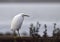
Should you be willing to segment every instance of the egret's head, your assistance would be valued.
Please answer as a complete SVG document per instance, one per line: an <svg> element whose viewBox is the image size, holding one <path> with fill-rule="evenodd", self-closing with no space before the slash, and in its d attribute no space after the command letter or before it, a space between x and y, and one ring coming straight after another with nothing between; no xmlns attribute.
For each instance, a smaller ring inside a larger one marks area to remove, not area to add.
<svg viewBox="0 0 60 42"><path fill-rule="evenodd" d="M24 16L28 17L30 16L23 13L20 14L24 17L26 17Z"/></svg>

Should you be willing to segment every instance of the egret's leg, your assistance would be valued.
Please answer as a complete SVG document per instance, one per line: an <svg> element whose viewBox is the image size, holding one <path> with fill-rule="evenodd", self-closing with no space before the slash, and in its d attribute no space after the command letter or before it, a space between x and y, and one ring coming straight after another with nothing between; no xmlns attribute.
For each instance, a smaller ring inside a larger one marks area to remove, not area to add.
<svg viewBox="0 0 60 42"><path fill-rule="evenodd" d="M11 31L12 31L14 36L16 36L16 34L15 30L11 29Z"/></svg>
<svg viewBox="0 0 60 42"><path fill-rule="evenodd" d="M14 36L16 36L16 32L14 30L13 32Z"/></svg>
<svg viewBox="0 0 60 42"><path fill-rule="evenodd" d="M18 36L20 36L19 30L17 30L18 32Z"/></svg>

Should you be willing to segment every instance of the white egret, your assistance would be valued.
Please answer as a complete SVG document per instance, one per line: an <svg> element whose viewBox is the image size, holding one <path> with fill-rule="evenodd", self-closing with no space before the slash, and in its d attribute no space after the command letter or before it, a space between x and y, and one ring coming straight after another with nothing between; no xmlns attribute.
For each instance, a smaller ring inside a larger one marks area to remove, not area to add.
<svg viewBox="0 0 60 42"><path fill-rule="evenodd" d="M19 31L19 30L21 27L25 16L30 17L28 15L24 15L24 13L21 13L15 16L14 17L11 23L11 30L15 32L16 31L17 31L19 36L20 36Z"/></svg>

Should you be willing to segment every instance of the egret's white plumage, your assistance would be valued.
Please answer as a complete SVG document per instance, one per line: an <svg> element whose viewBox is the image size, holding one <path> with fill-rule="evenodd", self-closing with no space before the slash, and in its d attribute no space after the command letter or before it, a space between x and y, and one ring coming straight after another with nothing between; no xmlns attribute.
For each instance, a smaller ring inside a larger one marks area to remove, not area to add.
<svg viewBox="0 0 60 42"><path fill-rule="evenodd" d="M24 16L28 16L29 15L24 15L24 13L21 13L15 16L14 17L11 23L11 30L16 31L17 29L18 33L20 28L21 28L24 18Z"/></svg>

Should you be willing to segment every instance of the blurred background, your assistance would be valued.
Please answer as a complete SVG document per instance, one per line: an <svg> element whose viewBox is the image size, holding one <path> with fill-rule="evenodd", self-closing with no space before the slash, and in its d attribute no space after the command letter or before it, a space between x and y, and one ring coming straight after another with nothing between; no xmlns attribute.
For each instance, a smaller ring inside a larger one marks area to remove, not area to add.
<svg viewBox="0 0 60 42"><path fill-rule="evenodd" d="M29 28L31 23L32 23L36 26L37 21L40 21L38 22L42 25L41 26L39 30L39 33L42 37L44 29L44 24L47 24L47 34L50 36L52 36L52 34L54 27L53 29L54 25L53 23L57 23L56 27L59 28L60 28L60 2L59 4L60 0L0 0L0 31L1 33L12 32L10 29L10 26L12 18L16 15L20 13L24 13L30 15L30 17L29 18L25 18L25 19L22 26L20 30L21 36L24 32L28 33L26 34L29 35Z"/></svg>
<svg viewBox="0 0 60 42"><path fill-rule="evenodd" d="M0 0L0 2L20 2L18 3L23 2L31 2L29 3L34 2L59 2L60 0Z"/></svg>

